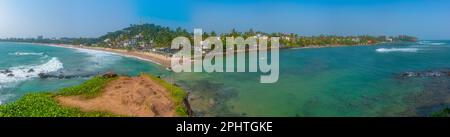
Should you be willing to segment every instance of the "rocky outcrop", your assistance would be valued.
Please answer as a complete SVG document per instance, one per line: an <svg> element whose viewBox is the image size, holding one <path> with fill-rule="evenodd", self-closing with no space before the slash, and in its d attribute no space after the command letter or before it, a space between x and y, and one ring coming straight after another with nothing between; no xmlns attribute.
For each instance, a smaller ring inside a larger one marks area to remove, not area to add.
<svg viewBox="0 0 450 137"><path fill-rule="evenodd" d="M4 74L11 73L12 73L12 71L8 69L0 71L0 73Z"/></svg>
<svg viewBox="0 0 450 137"><path fill-rule="evenodd" d="M26 72L31 73L36 71L34 69L30 69Z"/></svg>
<svg viewBox="0 0 450 137"><path fill-rule="evenodd" d="M103 78L114 78L119 76L115 73L113 72L112 72L108 72L102 75Z"/></svg>
<svg viewBox="0 0 450 137"><path fill-rule="evenodd" d="M44 73L40 73L38 74L39 78L44 79L54 78L59 79L67 79L82 78L87 78L92 77L97 75L95 74L87 74L73 75L57 74L50 74Z"/></svg>
<svg viewBox="0 0 450 137"><path fill-rule="evenodd" d="M188 96L189 98L189 92L188 95L183 99L183 103L184 103L186 110L187 108L188 116L190 117L194 117L194 113L189 102Z"/></svg>

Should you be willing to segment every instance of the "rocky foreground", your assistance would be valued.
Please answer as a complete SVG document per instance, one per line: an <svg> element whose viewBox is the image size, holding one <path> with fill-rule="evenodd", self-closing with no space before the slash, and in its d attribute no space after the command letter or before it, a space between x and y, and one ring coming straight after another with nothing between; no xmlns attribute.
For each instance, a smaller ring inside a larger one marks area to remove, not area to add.
<svg viewBox="0 0 450 137"><path fill-rule="evenodd" d="M87 99L81 96L61 96L56 98L60 104L64 106L80 108L83 111L98 111L109 112L115 114L127 116L148 117L172 117L177 116L175 109L175 105L171 98L170 91L150 78L144 75L137 77L126 77L122 76L115 80L107 84L100 95L94 98ZM103 77L118 77L115 73L108 73L103 75Z"/></svg>

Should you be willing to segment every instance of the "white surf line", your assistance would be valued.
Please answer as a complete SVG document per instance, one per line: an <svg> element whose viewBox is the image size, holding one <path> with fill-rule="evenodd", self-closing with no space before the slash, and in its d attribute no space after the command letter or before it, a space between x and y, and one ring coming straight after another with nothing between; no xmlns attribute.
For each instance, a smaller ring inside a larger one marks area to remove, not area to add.
<svg viewBox="0 0 450 137"><path fill-rule="evenodd" d="M128 55L120 53L104 50L96 49L87 48L83 48L72 45L62 44L64 45L49 44L31 43L32 44L36 44L46 46L56 47L60 48L64 48L80 50L89 50L99 52L104 52L110 54L116 55L124 57L133 58L144 61L150 62L158 65L163 66L162 64L156 61L150 59L146 59L141 57L130 55Z"/></svg>
<svg viewBox="0 0 450 137"><path fill-rule="evenodd" d="M420 49L416 48L380 48L376 49L376 52L381 53L397 52L416 52Z"/></svg>

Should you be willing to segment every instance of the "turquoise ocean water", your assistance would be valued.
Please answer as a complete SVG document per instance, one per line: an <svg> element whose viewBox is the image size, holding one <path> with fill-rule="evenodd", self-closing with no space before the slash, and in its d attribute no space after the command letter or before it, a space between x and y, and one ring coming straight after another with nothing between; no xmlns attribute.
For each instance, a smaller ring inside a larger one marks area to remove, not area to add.
<svg viewBox="0 0 450 137"><path fill-rule="evenodd" d="M41 72L56 74L77 75L97 74L112 71L126 75L137 75L141 72L145 72L160 76L170 82L174 82L191 92L190 101L196 115L201 116L425 116L450 104L450 82L447 76L435 77L405 78L399 77L403 72L442 71L450 71L450 41L423 41L416 43L388 44L382 44L375 46L360 46L308 49L288 49L280 51L280 77L278 82L273 84L259 84L260 73L171 73L164 68L151 63L108 53L88 50L72 49L53 47L34 44L6 43L0 43L0 70L10 70L13 75L0 74L0 103L7 103L16 99L27 93L33 92L52 91L65 87L78 84L86 80L88 78L60 79L55 78L45 79L40 79L37 74Z"/></svg>

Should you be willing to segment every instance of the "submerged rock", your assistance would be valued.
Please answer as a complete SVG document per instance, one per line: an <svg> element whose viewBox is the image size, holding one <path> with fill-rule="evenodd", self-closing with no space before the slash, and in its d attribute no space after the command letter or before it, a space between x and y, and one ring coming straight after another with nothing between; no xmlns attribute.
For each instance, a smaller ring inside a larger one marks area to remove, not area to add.
<svg viewBox="0 0 450 137"><path fill-rule="evenodd" d="M405 72L400 75L402 77L436 77L449 76L450 78L450 71L424 71L420 72Z"/></svg>
<svg viewBox="0 0 450 137"><path fill-rule="evenodd" d="M26 72L31 73L36 71L34 69L30 69Z"/></svg>
<svg viewBox="0 0 450 137"><path fill-rule="evenodd" d="M403 77L414 77L418 76L417 73L413 72L406 72L400 75Z"/></svg>
<svg viewBox="0 0 450 137"><path fill-rule="evenodd" d="M442 72L425 72L424 75L426 77L437 77L442 76Z"/></svg>
<svg viewBox="0 0 450 137"><path fill-rule="evenodd" d="M14 77L16 75L12 74L9 74L6 76L10 77Z"/></svg>
<svg viewBox="0 0 450 137"><path fill-rule="evenodd" d="M1 73L5 74L8 73L12 73L12 71L8 69L1 71L0 72Z"/></svg>
<svg viewBox="0 0 450 137"><path fill-rule="evenodd" d="M101 76L104 78L114 78L118 76L116 73L112 72L108 72L104 74Z"/></svg>
<svg viewBox="0 0 450 137"><path fill-rule="evenodd" d="M87 74L75 75L71 75L57 74L53 74L39 73L38 76L42 79L56 78L57 79L66 79L81 78L88 78L96 75L94 74Z"/></svg>
<svg viewBox="0 0 450 137"><path fill-rule="evenodd" d="M45 79L49 78L49 75L48 75L44 73L39 73L38 75L41 79Z"/></svg>

